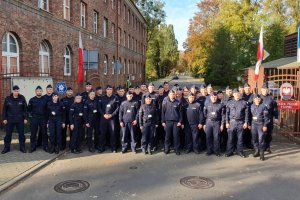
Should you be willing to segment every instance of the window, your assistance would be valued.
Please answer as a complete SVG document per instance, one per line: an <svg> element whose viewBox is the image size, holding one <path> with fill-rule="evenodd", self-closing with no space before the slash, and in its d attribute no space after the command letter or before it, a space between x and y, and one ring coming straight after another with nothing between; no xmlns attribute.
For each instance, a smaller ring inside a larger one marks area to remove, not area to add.
<svg viewBox="0 0 300 200"><path fill-rule="evenodd" d="M122 38L121 32L121 28L118 28L118 44L121 44L121 38L122 40L121 36Z"/></svg>
<svg viewBox="0 0 300 200"><path fill-rule="evenodd" d="M64 19L70 21L70 0L63 0L63 7L64 15Z"/></svg>
<svg viewBox="0 0 300 200"><path fill-rule="evenodd" d="M118 61L120 65L122 62L121 63L121 58L120 56ZM121 68L119 68L118 73L119 74L121 74Z"/></svg>
<svg viewBox="0 0 300 200"><path fill-rule="evenodd" d="M39 8L48 12L49 12L49 0L38 0L38 6Z"/></svg>
<svg viewBox="0 0 300 200"><path fill-rule="evenodd" d="M64 75L67 76L71 76L71 52L69 48L70 47L66 47L64 50Z"/></svg>
<svg viewBox="0 0 300 200"><path fill-rule="evenodd" d="M124 74L126 74L126 71L127 61L128 60L124 59L124 67L123 65Z"/></svg>
<svg viewBox="0 0 300 200"><path fill-rule="evenodd" d="M125 3L123 6L123 19L125 22L126 18L126 8L127 10Z"/></svg>
<svg viewBox="0 0 300 200"><path fill-rule="evenodd" d="M1 73L5 74L14 75L18 75L19 71L19 46L17 40L13 34L9 33L5 33L2 39L2 71Z"/></svg>
<svg viewBox="0 0 300 200"><path fill-rule="evenodd" d="M124 45L125 48L126 46L126 31L124 31L123 35L124 41L123 39Z"/></svg>
<svg viewBox="0 0 300 200"><path fill-rule="evenodd" d="M129 33L128 36L128 41L127 39L128 43L127 41L128 45L127 45L129 49L130 47L130 43L131 37Z"/></svg>
<svg viewBox="0 0 300 200"><path fill-rule="evenodd" d="M112 23L112 28L111 26L112 31L111 29L112 34L112 38L114 42L115 40L115 25L116 24Z"/></svg>
<svg viewBox="0 0 300 200"><path fill-rule="evenodd" d="M115 67L114 69L115 61L115 56L113 56L112 65L112 74L115 74Z"/></svg>
<svg viewBox="0 0 300 200"><path fill-rule="evenodd" d="M94 11L93 14L93 30L96 35L98 32L98 17L99 15L97 11Z"/></svg>
<svg viewBox="0 0 300 200"><path fill-rule="evenodd" d="M40 76L49 76L50 74L50 50L48 45L45 41L40 44L39 55L39 68Z"/></svg>
<svg viewBox="0 0 300 200"><path fill-rule="evenodd" d="M81 3L81 26L82 28L86 28L86 4L82 2Z"/></svg>
<svg viewBox="0 0 300 200"><path fill-rule="evenodd" d="M130 13L130 9L128 9L128 17L127 21L128 19L128 24L130 24L130 15L131 17Z"/></svg>
<svg viewBox="0 0 300 200"><path fill-rule="evenodd" d="M104 17L103 24L103 36L106 37L107 37L107 24L108 26L107 22L108 24L108 19Z"/></svg>
<svg viewBox="0 0 300 200"><path fill-rule="evenodd" d="M108 57L109 56L105 55L104 62L104 75L107 75L108 71Z"/></svg>
<svg viewBox="0 0 300 200"><path fill-rule="evenodd" d="M121 15L121 0L118 0L118 5L117 3L118 11L118 15Z"/></svg>
<svg viewBox="0 0 300 200"><path fill-rule="evenodd" d="M112 7L110 8L114 9L115 7L115 0L111 0L111 5Z"/></svg>
<svg viewBox="0 0 300 200"><path fill-rule="evenodd" d="M132 26L134 29L134 14L132 14L132 19L131 17L132 21Z"/></svg>
<svg viewBox="0 0 300 200"><path fill-rule="evenodd" d="M131 49L134 50L134 41L135 41L133 36L132 36Z"/></svg>
<svg viewBox="0 0 300 200"><path fill-rule="evenodd" d="M130 74L130 59L128 62L127 69L127 73Z"/></svg>

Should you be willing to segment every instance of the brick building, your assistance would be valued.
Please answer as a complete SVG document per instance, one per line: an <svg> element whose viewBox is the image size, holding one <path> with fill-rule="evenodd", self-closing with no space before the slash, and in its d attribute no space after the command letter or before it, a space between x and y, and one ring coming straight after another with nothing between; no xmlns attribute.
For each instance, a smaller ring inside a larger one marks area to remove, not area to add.
<svg viewBox="0 0 300 200"><path fill-rule="evenodd" d="M120 85L124 85L127 77L131 76L133 84L137 84L145 81L146 23L145 19L131 0L28 0L0 0L0 36L2 40L2 48L0 48L0 67L1 71L0 82L1 99L10 93L12 81L15 77L38 77L51 79L54 85L61 81L66 82L67 86L72 86L76 90L82 90L85 84L77 85L78 52L79 40L79 32L81 32L84 49L98 51L98 56L99 62L94 69L86 70L84 77L84 82L89 81L95 86L104 86L108 84L115 86ZM120 61L123 67L118 71L114 70L113 63Z"/></svg>

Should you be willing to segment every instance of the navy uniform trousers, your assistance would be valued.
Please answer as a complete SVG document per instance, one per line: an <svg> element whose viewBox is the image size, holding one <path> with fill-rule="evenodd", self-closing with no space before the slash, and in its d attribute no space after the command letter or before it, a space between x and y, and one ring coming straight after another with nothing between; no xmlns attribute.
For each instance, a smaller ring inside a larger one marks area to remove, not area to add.
<svg viewBox="0 0 300 200"><path fill-rule="evenodd" d="M185 146L186 150L192 150L197 152L198 150L199 152L200 144L200 134L198 126L198 124L186 124L184 128L185 138Z"/></svg>
<svg viewBox="0 0 300 200"><path fill-rule="evenodd" d="M177 126L178 122L170 121L166 121L166 125L165 130L166 134L165 139L165 151L169 151L172 141L173 138L173 143L175 151L179 151L180 147L180 137L179 133L180 131L180 127Z"/></svg>
<svg viewBox="0 0 300 200"><path fill-rule="evenodd" d="M206 126L205 130L206 136L207 152L210 153L216 153L216 154L220 153L220 130L221 122L219 121L212 121L208 119L206 122Z"/></svg>
<svg viewBox="0 0 300 200"><path fill-rule="evenodd" d="M127 150L130 142L132 151L134 151L136 150L137 142L137 132L136 130L137 126L135 126L131 123L124 123L124 127L121 128L121 142L122 150Z"/></svg>
<svg viewBox="0 0 300 200"><path fill-rule="evenodd" d="M239 121L231 120L230 123L230 128L227 130L228 134L227 152L227 154L230 154L234 152L236 150L238 154L239 153L243 151L243 133L244 131L243 126L244 122L243 121Z"/></svg>
<svg viewBox="0 0 300 200"><path fill-rule="evenodd" d="M252 136L252 143L255 149L257 149L261 151L264 151L265 149L265 143L266 133L263 132L262 127L263 129L263 125L262 123L258 123L252 122L251 130Z"/></svg>

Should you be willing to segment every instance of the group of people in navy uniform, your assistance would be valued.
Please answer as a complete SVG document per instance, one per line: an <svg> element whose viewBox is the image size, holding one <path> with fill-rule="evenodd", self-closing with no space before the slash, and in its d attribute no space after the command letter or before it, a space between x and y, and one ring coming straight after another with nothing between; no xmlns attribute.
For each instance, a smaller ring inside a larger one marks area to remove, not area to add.
<svg viewBox="0 0 300 200"><path fill-rule="evenodd" d="M69 147L72 153L77 154L82 153L82 147L86 146L89 152L103 153L108 147L115 154L119 148L123 154L129 151L136 153L139 147L144 154L151 154L158 150L160 142L162 142L164 154L169 154L173 148L176 155L180 155L182 150L186 153L193 152L197 154L206 150L206 156L214 155L221 156L221 152L225 152L225 156L229 157L235 154L245 158L244 148L254 148L253 156L264 160L264 154L267 150L271 154L270 147L274 123L278 123L278 112L276 103L268 88L268 84L264 83L259 94L252 94L249 84L233 89L228 86L225 90L214 91L213 86L203 84L199 87L195 86L189 87L180 87L177 83L170 89L169 83L165 82L156 89L153 83L136 86L129 86L127 90L120 86L116 88L116 93L111 85L105 86L105 93L100 86L93 90L91 83L87 82L85 92L74 95L72 87L68 87L65 97L61 98L53 89L51 85L47 86L45 95L43 95L43 89L38 85L35 90L35 96L31 98L27 104L25 97L20 94L20 89L17 85L13 86L11 95L5 98L2 115L3 123L6 127L6 135L4 139L4 147L2 154L8 153L10 149L13 131L15 127L19 137L20 152L26 153L24 129L25 124L30 123L30 145L29 152L33 153L40 146L44 151L57 154L66 149L68 132L70 136Z"/></svg>

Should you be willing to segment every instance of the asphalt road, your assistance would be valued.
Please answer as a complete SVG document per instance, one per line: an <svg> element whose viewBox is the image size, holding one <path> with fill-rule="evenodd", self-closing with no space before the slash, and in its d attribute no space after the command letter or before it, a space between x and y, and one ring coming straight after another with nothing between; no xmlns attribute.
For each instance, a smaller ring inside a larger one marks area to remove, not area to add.
<svg viewBox="0 0 300 200"><path fill-rule="evenodd" d="M90 199L113 200L166 200L170 199L191 200L265 200L298 200L300 193L300 151L299 146L288 144L275 144L273 147L273 153L266 156L267 160L263 162L256 158L250 157L244 159L236 156L230 158L210 156L203 154L198 155L192 154L177 156L173 153L166 155L162 153L158 153L154 155L148 155L128 153L123 155L121 153L113 154L109 152L102 154L93 154L86 152L80 155L67 154L63 156L58 160L27 179L7 192L0 196L0 200L27 200L36 199L41 200L52 199L61 200L59 199L85 200ZM90 186L87 190L74 194L64 194L58 193L54 190L54 186L59 183L68 180L83 180L89 182ZM180 179L188 176L197 176L206 177L214 181L214 187L207 189L192 189L185 187L180 184Z"/></svg>
<svg viewBox="0 0 300 200"><path fill-rule="evenodd" d="M191 87L192 85L197 85L199 87L202 82L199 79L196 79L192 77L189 77L189 76L178 76L179 79L178 80L172 80L172 81L170 81L172 79L172 76L171 77L167 77L168 78L160 79L160 80L154 82L155 86L163 85L163 84L165 81L170 81L169 84L170 84L170 86L173 86L174 84L176 84L176 83L179 84L180 86L183 87L183 86Z"/></svg>

